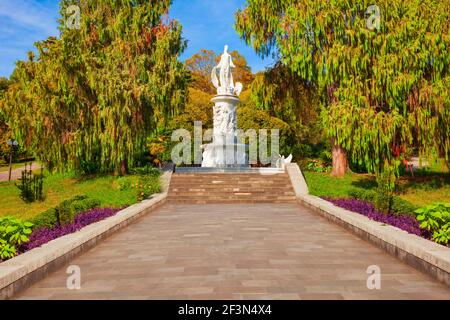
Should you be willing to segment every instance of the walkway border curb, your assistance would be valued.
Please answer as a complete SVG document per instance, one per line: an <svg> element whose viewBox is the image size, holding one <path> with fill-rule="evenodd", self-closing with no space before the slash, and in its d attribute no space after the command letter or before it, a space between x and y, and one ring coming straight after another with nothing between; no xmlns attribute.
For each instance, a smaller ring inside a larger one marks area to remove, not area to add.
<svg viewBox="0 0 450 320"><path fill-rule="evenodd" d="M336 206L330 202L315 196L309 195L306 183L299 167L295 165L286 168L288 173L296 191L297 198L299 203L305 205L330 221L348 230L359 237L369 242L382 249L391 255L413 267L445 284L450 287L450 249L448 248L395 227L372 220L358 213L347 210Z"/></svg>
<svg viewBox="0 0 450 320"><path fill-rule="evenodd" d="M92 224L85 227L79 231L56 239L38 248L36 248L14 258L0 264L0 300L9 299L19 292L31 286L31 285L44 278L50 273L57 270L65 265L78 255L87 251L120 229L125 227L132 223L141 217L149 213L157 207L165 203L167 196L167 192L156 194L149 199L126 208L120 211L115 215L104 220Z"/></svg>
<svg viewBox="0 0 450 320"><path fill-rule="evenodd" d="M290 178L291 183L294 189L296 196L299 197L303 195L307 195L309 194L309 190L305 179L299 167L296 163L285 164L285 169L287 173Z"/></svg>

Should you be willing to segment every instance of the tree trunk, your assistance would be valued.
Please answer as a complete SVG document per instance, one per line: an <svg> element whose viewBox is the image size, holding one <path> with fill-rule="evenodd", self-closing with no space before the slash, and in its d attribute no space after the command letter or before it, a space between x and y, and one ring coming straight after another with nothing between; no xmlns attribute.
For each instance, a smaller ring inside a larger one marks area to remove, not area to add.
<svg viewBox="0 0 450 320"><path fill-rule="evenodd" d="M124 161L123 159L121 163L120 174L121 176L125 176L128 172L128 164L126 158Z"/></svg>
<svg viewBox="0 0 450 320"><path fill-rule="evenodd" d="M348 163L347 154L345 150L339 145L337 145L333 143L332 154L332 170L331 175L334 176L339 177L343 177L347 171L348 169Z"/></svg>

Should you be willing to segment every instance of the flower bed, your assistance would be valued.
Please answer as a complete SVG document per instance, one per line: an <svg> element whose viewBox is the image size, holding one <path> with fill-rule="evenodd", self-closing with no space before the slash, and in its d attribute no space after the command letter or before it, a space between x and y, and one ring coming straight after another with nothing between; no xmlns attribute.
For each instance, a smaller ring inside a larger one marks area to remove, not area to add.
<svg viewBox="0 0 450 320"><path fill-rule="evenodd" d="M116 213L122 209L100 208L96 208L77 215L72 223L63 226L59 226L52 228L40 228L33 231L29 238L29 241L21 245L19 249L19 253L23 253L30 250L41 246L46 243L63 236L78 231L84 227L93 223L103 220L116 214Z"/></svg>
<svg viewBox="0 0 450 320"><path fill-rule="evenodd" d="M409 233L414 234L429 240L431 239L431 233L427 230L421 228L419 223L414 216L408 215L398 215L388 214L377 211L373 205L365 201L360 200L356 199L337 199L323 198L330 202L339 207L362 214L370 219L396 227Z"/></svg>

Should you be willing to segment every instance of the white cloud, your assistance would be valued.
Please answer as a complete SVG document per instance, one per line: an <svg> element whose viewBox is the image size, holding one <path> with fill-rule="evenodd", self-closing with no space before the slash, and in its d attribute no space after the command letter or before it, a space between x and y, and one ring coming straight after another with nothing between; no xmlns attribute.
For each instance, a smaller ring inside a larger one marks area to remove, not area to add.
<svg viewBox="0 0 450 320"><path fill-rule="evenodd" d="M9 77L15 66L16 60L27 60L27 51L35 50L34 45L36 41L44 40L49 36L55 36L59 35L58 24L57 20L59 16L58 5L58 0L0 0L0 76L4 76Z"/></svg>

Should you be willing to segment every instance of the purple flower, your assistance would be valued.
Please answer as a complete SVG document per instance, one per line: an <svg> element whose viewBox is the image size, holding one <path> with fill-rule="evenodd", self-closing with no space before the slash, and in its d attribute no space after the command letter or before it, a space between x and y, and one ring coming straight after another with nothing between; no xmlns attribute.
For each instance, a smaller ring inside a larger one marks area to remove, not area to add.
<svg viewBox="0 0 450 320"><path fill-rule="evenodd" d="M377 211L373 205L367 202L361 200L355 199L334 199L326 198L325 200L331 202L335 205L345 209L359 213L367 217L372 220L376 221L396 227L409 233L417 235L427 239L431 238L430 232L426 230L421 228L419 223L414 216L406 215L396 215L384 213Z"/></svg>
<svg viewBox="0 0 450 320"><path fill-rule="evenodd" d="M73 223L68 224L63 226L58 226L52 229L48 228L40 228L33 231L29 238L29 242L26 243L20 246L19 251L21 253L23 253L34 248L39 247L46 243L63 236L78 231L84 227L93 223L100 221L116 214L120 209L102 208L95 208L86 212L78 214L75 218Z"/></svg>

